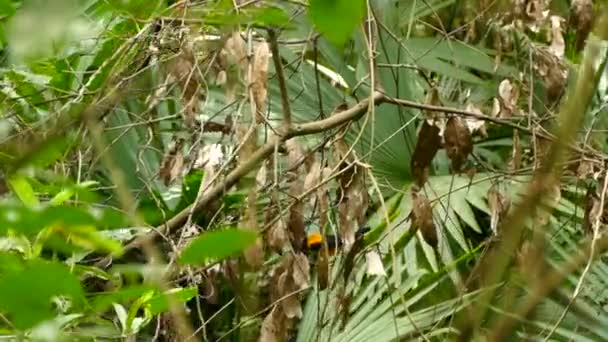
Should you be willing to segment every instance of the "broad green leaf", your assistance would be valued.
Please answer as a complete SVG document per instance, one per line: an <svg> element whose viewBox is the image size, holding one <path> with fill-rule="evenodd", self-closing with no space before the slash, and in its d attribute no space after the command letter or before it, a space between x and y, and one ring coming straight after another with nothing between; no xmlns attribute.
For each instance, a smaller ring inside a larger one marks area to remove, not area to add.
<svg viewBox="0 0 608 342"><path fill-rule="evenodd" d="M203 233L188 245L179 258L180 263L185 264L203 264L211 260L220 260L234 256L240 253L255 242L258 236L255 231L230 228Z"/></svg>
<svg viewBox="0 0 608 342"><path fill-rule="evenodd" d="M27 329L44 320L51 318L56 315L54 308L53 299L59 296L69 300L69 307L76 310L83 307L84 301L84 294L79 281L69 270L65 265L58 263L32 260L21 271L5 271L0 279L0 310L4 313L14 326L20 329Z"/></svg>
<svg viewBox="0 0 608 342"><path fill-rule="evenodd" d="M366 12L366 1L362 0L310 0L309 15L316 29L338 47L342 48L355 29L362 21Z"/></svg>
<svg viewBox="0 0 608 342"><path fill-rule="evenodd" d="M126 303L136 299L141 296L145 293L156 288L148 285L136 285L124 288L122 288L114 292L102 293L97 295L92 298L91 302L91 306L94 311L99 313L103 312L112 306L113 303Z"/></svg>
<svg viewBox="0 0 608 342"><path fill-rule="evenodd" d="M181 304L186 302L195 297L198 293L198 287L189 287L187 288L177 288L166 291L164 294L157 295L152 298L148 300L146 304L152 314L155 315L169 310L169 306L168 297L171 297L171 300L175 301Z"/></svg>
<svg viewBox="0 0 608 342"><path fill-rule="evenodd" d="M32 208L37 206L40 204L38 199L33 189L27 179L21 176L16 176L9 179L8 182L12 190L23 203L28 207Z"/></svg>
<svg viewBox="0 0 608 342"><path fill-rule="evenodd" d="M13 1L9 0L0 0L0 19L3 19L11 16L15 13L15 9L13 6Z"/></svg>

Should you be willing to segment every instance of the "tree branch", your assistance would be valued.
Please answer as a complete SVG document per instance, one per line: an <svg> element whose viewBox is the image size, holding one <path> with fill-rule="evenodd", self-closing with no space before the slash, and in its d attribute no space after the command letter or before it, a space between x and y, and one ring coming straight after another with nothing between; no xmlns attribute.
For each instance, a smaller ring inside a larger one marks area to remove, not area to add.
<svg viewBox="0 0 608 342"><path fill-rule="evenodd" d="M196 211L200 211L218 198L252 170L261 162L273 154L276 145L284 142L294 137L317 133L337 127L351 121L359 119L367 111L369 104L369 97L348 109L335 114L329 118L308 123L296 125L293 129L287 129L282 136L274 136L264 145L257 150L251 157L244 161L227 175L225 179L208 190L195 205L193 209L192 205L185 208L165 223L159 226L145 235L141 236L125 246L125 250L129 250L151 241L161 232L173 231L182 226L186 221L191 210ZM385 97L381 93L377 92L373 97L375 104L380 104Z"/></svg>
<svg viewBox="0 0 608 342"><path fill-rule="evenodd" d="M282 106L283 110L284 118L284 123L285 127L290 127L292 118L287 87L282 63L281 58L278 47L277 37L274 30L270 29L268 32L272 56L275 68L275 72L277 76L281 95Z"/></svg>

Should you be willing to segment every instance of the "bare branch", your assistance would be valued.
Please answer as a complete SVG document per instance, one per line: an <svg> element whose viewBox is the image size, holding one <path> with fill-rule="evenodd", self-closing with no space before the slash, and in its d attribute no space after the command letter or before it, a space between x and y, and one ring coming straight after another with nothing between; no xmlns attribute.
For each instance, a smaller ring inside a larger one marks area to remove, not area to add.
<svg viewBox="0 0 608 342"><path fill-rule="evenodd" d="M268 31L269 36L269 40L276 73L278 80L281 95L282 105L284 117L284 123L285 127L291 127L291 111L289 101L289 96L286 83L285 78L281 57L279 53L277 38L275 31L272 29Z"/></svg>

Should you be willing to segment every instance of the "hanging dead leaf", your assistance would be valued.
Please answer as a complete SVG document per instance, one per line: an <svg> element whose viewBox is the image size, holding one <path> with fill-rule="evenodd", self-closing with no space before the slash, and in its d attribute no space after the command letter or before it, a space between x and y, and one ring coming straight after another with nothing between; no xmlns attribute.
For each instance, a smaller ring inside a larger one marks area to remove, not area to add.
<svg viewBox="0 0 608 342"><path fill-rule="evenodd" d="M439 92L437 87L432 87L428 92L425 99L425 104L435 106L443 106L442 101L441 103ZM431 122L438 120L437 112L428 110L424 110L423 115L424 119L428 120Z"/></svg>
<svg viewBox="0 0 608 342"><path fill-rule="evenodd" d="M444 145L448 156L452 162L452 171L458 173L460 172L462 167L473 150L472 137L467 127L463 124L462 120L457 116L451 116L448 120L444 134Z"/></svg>
<svg viewBox="0 0 608 342"><path fill-rule="evenodd" d="M414 179L417 185L421 187L424 185L428 177L429 168L434 157L441 146L441 138L439 134L440 132L439 128L426 120L423 120L421 128L418 134L418 138L411 160L410 165Z"/></svg>
<svg viewBox="0 0 608 342"><path fill-rule="evenodd" d="M184 109L184 115L185 121L188 126L193 126L196 116L200 99L201 81L200 72L196 66L197 65L195 56L191 49L183 45L181 53L174 58L169 65L168 70L170 74L174 77L182 89L182 102Z"/></svg>
<svg viewBox="0 0 608 342"><path fill-rule="evenodd" d="M279 277L278 284L279 292L287 295L280 303L281 307L287 318L291 319L298 318L302 318L302 311L301 304L297 295L293 294L289 295L289 294L294 292L296 289L290 276L285 272Z"/></svg>
<svg viewBox="0 0 608 342"><path fill-rule="evenodd" d="M373 250L367 252L365 256L366 256L366 263L367 265L366 274L374 276L385 276L387 275L382 262L380 256L377 251Z"/></svg>
<svg viewBox="0 0 608 342"><path fill-rule="evenodd" d="M571 8L568 26L572 27L576 33L575 46L576 51L581 51L590 32L592 27L594 15L593 6L593 0L573 0L571 3Z"/></svg>
<svg viewBox="0 0 608 342"><path fill-rule="evenodd" d="M427 243L434 248L436 248L438 243L438 238L436 228L434 224L432 208L428 199L422 194L417 191L412 190L412 210L411 215L412 229L418 229Z"/></svg>
<svg viewBox="0 0 608 342"><path fill-rule="evenodd" d="M280 307L275 305L270 312L265 318L262 324L260 335L259 342L281 342L286 340L287 334L285 327L284 320L282 316Z"/></svg>
<svg viewBox="0 0 608 342"><path fill-rule="evenodd" d="M292 263L292 275L294 283L299 290L303 290L307 288L310 284L310 266L308 257L302 253L297 253L293 256Z"/></svg>
<svg viewBox="0 0 608 342"><path fill-rule="evenodd" d="M253 58L253 62L251 86L252 93L255 105L256 121L259 123L263 122L264 113L266 105L267 95L267 89L268 71L270 51L268 44L264 41L263 41L256 44Z"/></svg>
<svg viewBox="0 0 608 342"><path fill-rule="evenodd" d="M238 95L242 92L243 77L247 66L247 53L245 43L239 33L240 32L234 31L226 41L224 47L219 55L219 62L222 69L226 74L225 90L227 103L232 103L236 100Z"/></svg>
<svg viewBox="0 0 608 342"><path fill-rule="evenodd" d="M488 205L490 209L490 217L491 221L490 227L493 233L496 235L498 234L498 226L501 221L505 218L509 210L510 206L510 201L508 197L499 190L497 184L493 184L488 191L487 195L488 199Z"/></svg>
<svg viewBox="0 0 608 342"><path fill-rule="evenodd" d="M481 119L473 117L466 117L465 122L467 127L472 135L478 134L480 136L487 139L487 133L485 123L485 121ZM485 116L483 112L476 106L472 104L468 104L466 107L467 111L478 114L480 118Z"/></svg>
<svg viewBox="0 0 608 342"><path fill-rule="evenodd" d="M490 116L490 117L495 118L499 116L501 111L501 109L500 100L497 98L493 98L493 103L492 110Z"/></svg>
<svg viewBox="0 0 608 342"><path fill-rule="evenodd" d="M164 157L159 171L159 175L166 187L167 186L175 181L181 174L184 170L184 156L182 150L185 142L182 138L172 141L172 142L167 153Z"/></svg>
<svg viewBox="0 0 608 342"><path fill-rule="evenodd" d="M518 112L517 107L517 103L519 96L519 89L514 85L513 85L509 79L504 79L499 85L498 92L500 103L500 112L499 117L503 117L508 118L513 116Z"/></svg>
<svg viewBox="0 0 608 342"><path fill-rule="evenodd" d="M589 160L584 157L581 157L581 159L578 163L576 171L576 175L577 179L582 180L583 180L593 175L594 171L594 165L593 161Z"/></svg>
<svg viewBox="0 0 608 342"><path fill-rule="evenodd" d="M584 232L590 236L592 236L594 232L594 228L599 217L603 211L601 207L601 201L596 189L593 187L588 187L585 200L585 209L583 225Z"/></svg>
<svg viewBox="0 0 608 342"><path fill-rule="evenodd" d="M563 58L565 51L565 42L562 33L561 24L564 19L558 16L554 15L550 17L551 27L551 43L549 47L549 51L559 58Z"/></svg>

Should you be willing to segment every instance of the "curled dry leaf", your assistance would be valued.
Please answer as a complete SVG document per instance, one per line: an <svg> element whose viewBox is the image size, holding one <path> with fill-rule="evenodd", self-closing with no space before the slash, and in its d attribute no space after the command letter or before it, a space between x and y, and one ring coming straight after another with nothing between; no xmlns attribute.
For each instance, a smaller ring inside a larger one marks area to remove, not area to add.
<svg viewBox="0 0 608 342"><path fill-rule="evenodd" d="M519 96L519 90L516 86L512 84L510 80L506 79L499 84L498 92L500 104L500 112L499 117L510 117L517 113L517 103Z"/></svg>
<svg viewBox="0 0 608 342"><path fill-rule="evenodd" d="M201 78L199 72L196 67L196 58L190 48L183 47L181 53L169 64L169 73L175 78L182 89L182 101L184 108L184 113L185 121L188 126L192 126L194 124L200 98L201 82Z"/></svg>
<svg viewBox="0 0 608 342"><path fill-rule="evenodd" d="M296 253L295 255L291 254L285 256L280 264L273 272L271 284L271 298L272 302L278 302L285 319L293 319L302 317L301 299L302 297L302 289L308 288L310 281L310 267L307 256L301 253Z"/></svg>
<svg viewBox="0 0 608 342"><path fill-rule="evenodd" d="M551 43L549 47L549 51L557 57L561 59L564 55L565 51L565 42L562 33L561 25L563 18L556 16L550 16L551 28Z"/></svg>
<svg viewBox="0 0 608 342"><path fill-rule="evenodd" d="M432 87L429 91L426 96L425 100L425 104L429 105L438 106L443 106L443 103L441 102L439 93L437 87ZM423 115L426 120L434 121L440 119L435 111L424 110Z"/></svg>
<svg viewBox="0 0 608 342"><path fill-rule="evenodd" d="M365 256L366 256L367 271L365 272L369 275L378 276L385 276L387 275L385 270L380 256L377 251L373 250L367 252Z"/></svg>
<svg viewBox="0 0 608 342"><path fill-rule="evenodd" d="M301 176L302 172L302 167L300 167L300 163L304 160L304 156L302 150L299 145L295 140L290 140L286 142L286 147L288 155L288 168L293 171L295 177L289 177L291 182L289 192L290 197L296 199L289 211L288 227L290 238L293 248L297 251L301 251L306 237L304 221L304 213L305 207L303 201L297 199L304 191L304 182Z"/></svg>
<svg viewBox="0 0 608 342"><path fill-rule="evenodd" d="M425 119L422 124L411 160L410 165L414 179L417 185L421 187L424 185L428 177L429 168L434 157L441 146L440 129L432 123Z"/></svg>
<svg viewBox="0 0 608 342"><path fill-rule="evenodd" d="M362 163L357 162L355 154L342 138L337 138L333 144L335 160L338 162L344 160L339 166L340 175L336 177L339 184L339 221L340 237L342 238L344 250L349 250L355 242L355 234L359 226L363 224L365 220L365 216L368 206L369 196L365 182L365 175L367 171Z"/></svg>
<svg viewBox="0 0 608 342"><path fill-rule="evenodd" d="M481 119L473 117L467 117L465 120L466 125L471 133L472 134L477 134L482 137L487 137L487 133L485 123L485 121ZM484 113L476 106L472 104L468 104L465 109L470 112L475 113L479 115L479 117L483 117Z"/></svg>
<svg viewBox="0 0 608 342"><path fill-rule="evenodd" d="M220 53L218 60L221 68L225 73L225 85L226 99L227 103L233 103L239 94L240 87L243 82L243 78L247 65L247 55L245 43L238 32L234 31L226 41L224 47Z"/></svg>
<svg viewBox="0 0 608 342"><path fill-rule="evenodd" d="M411 213L412 229L419 229L425 241L434 248L436 248L438 243L438 238L436 228L434 224L432 208L428 199L422 194L417 191L412 190L412 211Z"/></svg>
<svg viewBox="0 0 608 342"><path fill-rule="evenodd" d="M473 150L473 144L471 135L469 130L458 116L453 116L448 119L444 135L444 145L448 156L452 163L452 172L460 172L462 167Z"/></svg>
<svg viewBox="0 0 608 342"><path fill-rule="evenodd" d="M513 134L513 141L512 154L510 162L510 166L511 170L515 171L520 169L521 168L522 160L522 150L519 135L519 131L514 129Z"/></svg>
<svg viewBox="0 0 608 342"><path fill-rule="evenodd" d="M166 187L167 186L172 183L180 176L184 169L184 156L182 151L184 144L184 139L178 139L171 142L169 149L164 157L159 171L159 175Z"/></svg>
<svg viewBox="0 0 608 342"><path fill-rule="evenodd" d="M581 51L590 32L592 27L594 14L593 11L593 4L592 0L573 0L571 3L571 8L569 21L568 25L574 29L576 33L575 45L576 51Z"/></svg>
<svg viewBox="0 0 608 342"><path fill-rule="evenodd" d="M588 187L585 200L585 209L583 225L584 232L590 236L594 235L594 228L601 215L603 214L603 208L601 208L601 203L600 196L597 191L594 187Z"/></svg>
<svg viewBox="0 0 608 342"><path fill-rule="evenodd" d="M275 306L265 318L262 324L260 335L259 342L280 342L286 340L287 332L287 328L285 325L285 320L283 317L280 307Z"/></svg>
<svg viewBox="0 0 608 342"><path fill-rule="evenodd" d="M498 189L498 187L495 183L488 191L487 195L488 199L488 205L490 209L490 213L491 223L490 227L492 231L495 235L498 234L498 226L500 222L504 219L509 210L510 206L510 199Z"/></svg>
<svg viewBox="0 0 608 342"><path fill-rule="evenodd" d="M581 158L577 166L576 172L576 176L578 180L583 180L594 174L594 165L593 161L587 159L583 157L584 158Z"/></svg>
<svg viewBox="0 0 608 342"><path fill-rule="evenodd" d="M266 105L267 95L267 89L268 71L270 51L268 44L264 41L263 41L256 44L253 59L253 63L251 85L252 96L255 104L256 121L259 123L263 122L264 113Z"/></svg>

